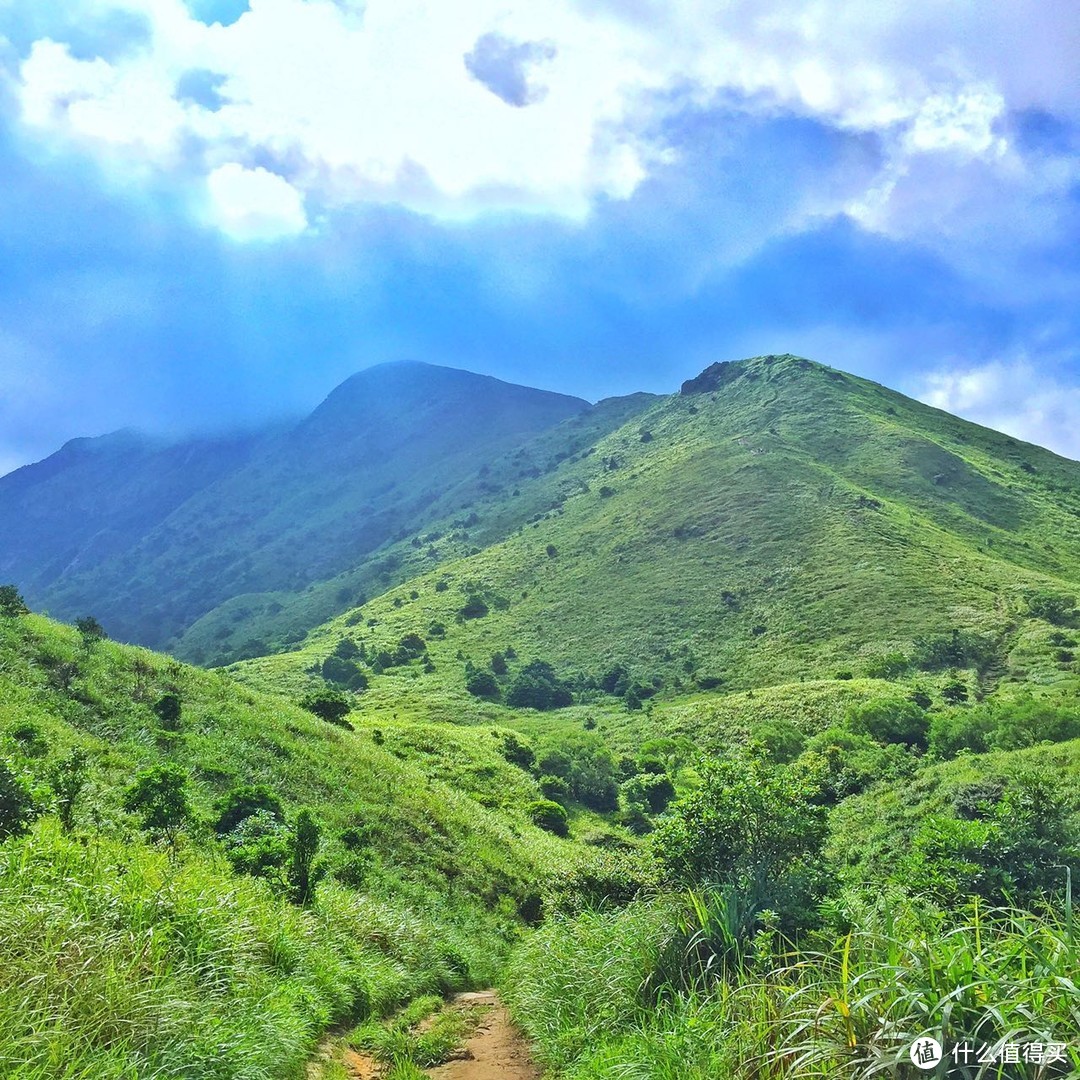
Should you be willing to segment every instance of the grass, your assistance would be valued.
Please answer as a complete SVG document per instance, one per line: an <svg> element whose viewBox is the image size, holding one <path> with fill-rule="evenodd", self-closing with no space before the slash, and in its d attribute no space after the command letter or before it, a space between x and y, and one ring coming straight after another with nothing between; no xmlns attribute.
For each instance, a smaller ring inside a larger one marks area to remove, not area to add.
<svg viewBox="0 0 1080 1080"><path fill-rule="evenodd" d="M569 1080L621 1077L634 1080L818 1078L843 1076L858 1080L875 1076L911 1078L920 1075L907 1061L911 1040L929 1031L947 1046L962 1039L999 1046L1007 1042L1070 1042L1080 1028L1080 993L1075 982L1078 956L1075 929L1061 911L1036 914L1017 910L974 910L953 919L915 904L878 899L860 903L849 929L831 939L823 936L798 948L776 943L738 970L682 990L653 978L671 958L677 919L670 900L633 905L620 913L589 914L547 926L518 950L505 977L504 995L517 1019L539 1045L545 1064ZM1073 1041L1064 1071L985 1069L979 1076L1080 1076L1080 1049Z"/></svg>
<svg viewBox="0 0 1080 1080"><path fill-rule="evenodd" d="M368 1052L385 1065L400 1070L407 1076L409 1068L424 1069L442 1064L449 1060L475 1029L484 1011L482 1007L466 1008L445 1005L441 999L426 997L417 1000L390 1020L382 1022L371 1021L355 1029L347 1038L349 1046Z"/></svg>
<svg viewBox="0 0 1080 1080"><path fill-rule="evenodd" d="M486 533L476 554L444 560L311 632L293 651L246 661L230 670L249 685L300 695L321 681L310 673L345 636L377 653L415 632L426 640L429 666L417 661L376 674L361 702L370 717L513 723L514 711L470 697L463 687L466 660L486 668L493 653L512 647L518 656L501 682L504 695L520 665L542 657L566 677L598 678L619 662L637 679L663 681L648 726L708 736L709 728L693 718L715 712L719 728L742 709L800 709L805 701L820 713L860 687L869 692L882 661L899 655L904 661L890 679L907 693L918 688L936 698L957 675L973 697L1029 692L1073 695L1080 687L1076 664L1059 660L1050 625L1030 613L1029 597L1040 589L1075 596L1080 575L1080 466L928 408L874 384L796 361L746 361L741 378L716 394L665 397L531 482L554 494L548 506L505 538ZM968 630L993 642L994 661L950 672L920 670L915 657L919 638ZM578 694L584 708L612 729L642 729L642 718L626 720L623 703L596 691ZM487 597L488 615L460 620L467 596ZM501 513L505 493L476 506L482 522ZM506 489L511 458L492 467L492 484Z"/></svg>
<svg viewBox="0 0 1080 1080"><path fill-rule="evenodd" d="M271 1080L297 1078L326 1027L385 1015L414 998L490 984L510 943L522 932L516 909L551 869L581 857L575 847L529 825L520 803L536 782L501 756L499 738L488 731L424 730L401 724L376 741L370 732L346 732L296 707L152 653L107 642L85 647L73 630L37 616L0 619L0 757L33 795L40 817L27 834L0 841L0 1075L18 1080L130 1080L135 1076ZM216 799L239 783L269 784L292 819L300 806L313 806L321 829L320 859L330 872L306 910L292 906L266 882L234 874L210 827ZM122 808L122 794L139 769L161 762L176 763L187 776L193 811L174 848L152 846ZM76 747L87 752L89 783L76 802L72 833L62 833L48 785L51 767ZM165 692L181 700L179 729L164 728L153 707Z"/></svg>

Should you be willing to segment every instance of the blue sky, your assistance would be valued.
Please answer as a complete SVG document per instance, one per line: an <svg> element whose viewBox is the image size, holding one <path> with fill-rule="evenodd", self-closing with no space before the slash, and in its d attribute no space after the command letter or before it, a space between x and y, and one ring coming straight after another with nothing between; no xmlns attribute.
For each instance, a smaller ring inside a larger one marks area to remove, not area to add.
<svg viewBox="0 0 1080 1080"><path fill-rule="evenodd" d="M388 359L425 359L593 398L637 390L669 391L712 361L791 351L877 379L940 406L1080 458L1080 12L1076 3L822 0L632 0L464 0L450 5L408 0L0 0L0 473L51 452L69 437L130 426L168 432L230 428L307 410L352 371Z"/></svg>

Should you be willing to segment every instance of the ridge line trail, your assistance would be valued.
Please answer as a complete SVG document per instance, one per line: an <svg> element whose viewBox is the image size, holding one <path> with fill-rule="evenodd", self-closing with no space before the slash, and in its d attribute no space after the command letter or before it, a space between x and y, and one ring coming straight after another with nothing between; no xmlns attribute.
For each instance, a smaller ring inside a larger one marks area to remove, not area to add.
<svg viewBox="0 0 1080 1080"><path fill-rule="evenodd" d="M484 1011L476 1028L463 1046L449 1062L422 1071L433 1080L541 1080L542 1072L532 1061L526 1040L511 1020L507 1010L494 989L456 994L451 1001L450 1008L469 1008L482 1007ZM344 1058L353 1080L379 1080L385 1070L364 1055L349 1051Z"/></svg>

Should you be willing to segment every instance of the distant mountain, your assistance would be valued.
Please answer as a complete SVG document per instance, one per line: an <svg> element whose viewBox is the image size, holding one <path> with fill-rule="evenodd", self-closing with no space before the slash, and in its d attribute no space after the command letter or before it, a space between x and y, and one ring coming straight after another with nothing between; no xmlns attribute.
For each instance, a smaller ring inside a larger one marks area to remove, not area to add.
<svg viewBox="0 0 1080 1080"><path fill-rule="evenodd" d="M63 618L93 612L116 638L154 646L177 646L189 625L237 595L273 591L293 593L359 565L385 543L422 525L445 494L489 460L591 407L582 399L518 386L463 371L412 362L381 365L361 372L340 385L308 418L286 429L233 439L193 440L165 445L131 433L74 441L49 458L0 479L0 578L16 582L33 604ZM356 597L336 595L326 617Z"/></svg>
<svg viewBox="0 0 1080 1080"><path fill-rule="evenodd" d="M494 653L512 653L493 700L505 700L521 666L539 658L588 694L635 683L638 699L705 690L738 691L824 679L900 678L936 693L958 679L973 699L1003 684L1047 686L1075 680L1073 639L1057 626L1080 625L1080 464L938 411L876 384L794 356L770 356L712 367L685 384L681 393L657 399L540 477L518 480L511 457L491 469L486 481L501 494L476 508L480 524L501 512L508 489L542 506L522 528L467 557L442 562L313 633L300 651L244 664L245 675L260 685L299 689L342 637L352 637L370 655L391 655L400 639L413 632L427 639L433 671L381 666L373 684L451 687L466 701L464 659L486 670Z"/></svg>

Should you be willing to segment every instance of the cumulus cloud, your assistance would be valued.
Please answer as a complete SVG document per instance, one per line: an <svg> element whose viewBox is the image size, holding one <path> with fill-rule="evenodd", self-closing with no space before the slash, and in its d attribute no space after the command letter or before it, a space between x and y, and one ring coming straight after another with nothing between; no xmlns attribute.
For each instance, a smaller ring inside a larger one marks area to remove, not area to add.
<svg viewBox="0 0 1080 1080"><path fill-rule="evenodd" d="M784 112L880 139L887 152L879 173L856 195L826 209L850 212L870 229L934 233L936 215L912 194L933 161L978 162L1004 183L1022 166L1009 143L1009 110L1038 108L1080 116L1072 85L1080 12L1020 0L962 11L921 0L900 7L869 0L821 3L687 0L554 0L542 6L519 0L473 0L448 6L417 0L122 0L73 0L81 10L139 20L130 51L107 57L71 51L72 20L36 37L18 71L23 120L36 133L163 170L206 176L230 160L252 165L289 161L289 180L311 205L394 204L444 218L470 217L489 209L537 210L581 219L601 199L626 199L674 158L662 122L674 110L738 96L766 115Z"/></svg>
<svg viewBox="0 0 1080 1080"><path fill-rule="evenodd" d="M1080 388L1025 359L994 361L980 366L951 368L925 374L914 388L917 397L928 404L1027 441L1047 447L1064 456L1080 460Z"/></svg>
<svg viewBox="0 0 1080 1080"><path fill-rule="evenodd" d="M553 59L558 51L550 42L517 42L493 31L481 36L464 58L465 67L471 75L507 104L517 107L523 107L541 101L547 92L547 87L535 80L535 68L544 61Z"/></svg>
<svg viewBox="0 0 1080 1080"><path fill-rule="evenodd" d="M216 168L208 177L209 212L214 223L230 238L240 241L259 240L266 241L299 234L307 228L308 222L302 195L284 178L261 167L247 168L236 163L229 163Z"/></svg>

